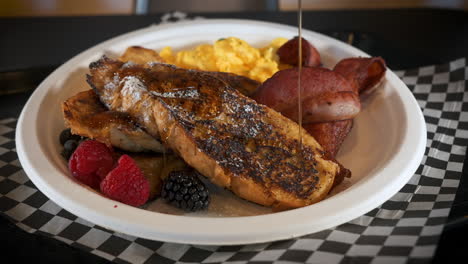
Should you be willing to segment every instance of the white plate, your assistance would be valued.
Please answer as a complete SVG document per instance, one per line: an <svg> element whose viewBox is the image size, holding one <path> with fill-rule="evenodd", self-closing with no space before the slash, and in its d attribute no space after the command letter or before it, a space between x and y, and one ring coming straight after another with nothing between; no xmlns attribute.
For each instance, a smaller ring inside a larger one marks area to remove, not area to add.
<svg viewBox="0 0 468 264"><path fill-rule="evenodd" d="M352 171L353 177L342 185L337 193L316 204L302 208L278 213L271 213L263 208L229 196L221 191L209 214L174 215L131 207L108 199L78 183L69 176L66 163L60 155L61 148L58 142L58 136L64 125L60 109L60 103L77 92L89 88L85 81L88 64L104 54L111 55L121 54L129 45L139 45L156 49L169 46L179 49L202 43L210 43L220 38L234 35L256 46L263 46L276 37L291 38L297 34L297 28L278 24L243 20L203 20L149 27L117 37L87 50L65 63L44 80L33 94L24 108L19 120L16 137L17 149L24 170L37 187L54 202L78 216L107 228L139 237L164 241L197 244L245 244L290 238L315 232L344 223L360 216L378 206L395 194L411 178L422 158L426 141L426 131L424 119L416 100L402 81L389 70L385 77L384 86L365 102L362 113L355 119L355 124L338 157L341 162ZM351 46L320 34L305 30L302 35L316 46L322 55L325 66L332 66L342 58L368 55ZM149 209L164 210L159 203L154 203ZM252 215L235 217L231 215Z"/></svg>

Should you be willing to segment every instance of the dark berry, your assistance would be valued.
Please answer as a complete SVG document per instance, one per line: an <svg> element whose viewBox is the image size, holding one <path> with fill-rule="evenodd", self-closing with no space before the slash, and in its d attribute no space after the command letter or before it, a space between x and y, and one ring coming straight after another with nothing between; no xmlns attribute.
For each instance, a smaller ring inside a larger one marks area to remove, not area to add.
<svg viewBox="0 0 468 264"><path fill-rule="evenodd" d="M209 206L210 198L209 193L207 188L199 178L199 174L195 171L172 171L164 181L161 193L161 197L170 204L186 211L196 211L205 209Z"/></svg>
<svg viewBox="0 0 468 264"><path fill-rule="evenodd" d="M64 147L61 153L61 154L66 160L70 160L69 159L78 146L79 145L77 141L73 139L70 139L65 142Z"/></svg>
<svg viewBox="0 0 468 264"><path fill-rule="evenodd" d="M64 147L65 150L73 152L77 147L78 146L78 142L77 141L73 139L70 139L65 142Z"/></svg>
<svg viewBox="0 0 468 264"><path fill-rule="evenodd" d="M73 152L68 151L64 149L61 151L61 153L62 157L68 161L73 153Z"/></svg>
<svg viewBox="0 0 468 264"><path fill-rule="evenodd" d="M59 137L60 144L63 145L69 140L75 140L77 142L81 140L82 138L82 137L78 135L74 135L71 133L71 129L66 129L62 131Z"/></svg>
<svg viewBox="0 0 468 264"><path fill-rule="evenodd" d="M70 138L72 134L71 135L71 130L69 129L65 129L60 133L59 140L61 145L65 145L64 144L68 139L70 139Z"/></svg>

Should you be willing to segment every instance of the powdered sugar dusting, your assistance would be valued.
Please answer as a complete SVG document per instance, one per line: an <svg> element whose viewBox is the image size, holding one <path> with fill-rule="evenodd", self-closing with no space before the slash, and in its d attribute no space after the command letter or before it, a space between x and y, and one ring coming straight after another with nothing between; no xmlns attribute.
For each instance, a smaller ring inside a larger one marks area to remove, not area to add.
<svg viewBox="0 0 468 264"><path fill-rule="evenodd" d="M104 86L103 92L100 95L100 97L102 101L107 107L111 108L112 103L114 99L114 95L115 91L117 88L120 78L121 77L117 74L119 73L114 73L113 77L111 82L107 82Z"/></svg>
<svg viewBox="0 0 468 264"><path fill-rule="evenodd" d="M150 62L145 63L150 67L153 67L159 65L169 66L171 68L176 69L177 67L175 65L162 62L152 61Z"/></svg>
<svg viewBox="0 0 468 264"><path fill-rule="evenodd" d="M120 79L120 77L118 73L114 73L113 82L115 84L119 83Z"/></svg>
<svg viewBox="0 0 468 264"><path fill-rule="evenodd" d="M148 94L147 86L136 76L127 76L119 82L119 86L122 86L120 92L122 100L121 105L118 110L124 112L128 111L129 109L133 109L138 106L141 109L142 117L141 117L144 124L152 123L152 119L150 115L151 111L146 111L152 107L151 100L147 100Z"/></svg>
<svg viewBox="0 0 468 264"><path fill-rule="evenodd" d="M150 115L149 116L150 111L144 111L143 116L144 123L148 123L151 122ZM144 100L142 104L142 107L145 109L149 109L151 106L151 104L149 100Z"/></svg>
<svg viewBox="0 0 468 264"><path fill-rule="evenodd" d="M146 91L146 87L141 80L134 76L127 76L119 83L123 83L123 87L121 93L124 97L128 97L132 98L132 102L135 103L142 99L142 93Z"/></svg>
<svg viewBox="0 0 468 264"><path fill-rule="evenodd" d="M104 86L105 89L107 90L111 90L113 91L116 87L116 86L113 82L108 82L110 83L106 83Z"/></svg>
<svg viewBox="0 0 468 264"><path fill-rule="evenodd" d="M244 105L244 111L248 113L252 113L253 111L253 109L251 105Z"/></svg>
<svg viewBox="0 0 468 264"><path fill-rule="evenodd" d="M129 61L125 63L122 65L122 68L126 68L133 67L135 65L136 65L133 61Z"/></svg>
<svg viewBox="0 0 468 264"><path fill-rule="evenodd" d="M164 92L150 91L151 94L158 97L168 98L179 99L195 99L199 98L200 95L198 90L194 87L190 86L191 87L181 88L176 88L172 89L175 91L168 92Z"/></svg>
<svg viewBox="0 0 468 264"><path fill-rule="evenodd" d="M123 86L122 87L120 92L122 97L122 103L120 111L126 111L141 101L144 95L143 93L146 92L146 86L141 80L134 76L127 76L120 81L119 86Z"/></svg>

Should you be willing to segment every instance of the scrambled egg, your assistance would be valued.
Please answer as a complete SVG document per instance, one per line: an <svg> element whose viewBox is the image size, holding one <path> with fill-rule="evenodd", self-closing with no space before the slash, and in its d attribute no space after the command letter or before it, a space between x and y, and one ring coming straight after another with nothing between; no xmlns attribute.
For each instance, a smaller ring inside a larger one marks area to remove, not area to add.
<svg viewBox="0 0 468 264"><path fill-rule="evenodd" d="M168 63L173 64L179 67L190 69L195 69L207 71L213 71L228 72L248 77L255 80L262 82L269 78L279 70L288 67L279 63L279 58L276 54L277 49L289 40L282 38L276 38L268 46L258 49L253 47L246 42L238 38L232 37L217 40L213 45L207 44L200 45L190 50L184 50L174 53L170 47L166 47L161 50L159 55Z"/></svg>

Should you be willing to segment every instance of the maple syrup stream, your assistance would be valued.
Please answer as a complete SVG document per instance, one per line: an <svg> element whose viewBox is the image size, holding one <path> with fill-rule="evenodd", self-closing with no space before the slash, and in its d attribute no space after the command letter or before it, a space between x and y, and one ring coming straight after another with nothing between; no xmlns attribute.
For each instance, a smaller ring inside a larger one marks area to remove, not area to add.
<svg viewBox="0 0 468 264"><path fill-rule="evenodd" d="M302 161L302 112L301 91L301 83L302 61L302 0L298 0L298 35L299 39L298 44L298 79L297 83L298 87L297 92L298 90L298 112L299 132L299 157Z"/></svg>
<svg viewBox="0 0 468 264"><path fill-rule="evenodd" d="M302 0L298 0L298 35L299 39L298 43L298 79L297 83L298 89L297 88L298 94L298 111L299 131L299 151L298 149L300 161L301 160L302 160L302 124L302 114L301 91L301 83L302 61ZM163 150L163 166L167 165L166 164L166 152L164 148ZM302 170L304 165L302 161L301 163L302 165Z"/></svg>

